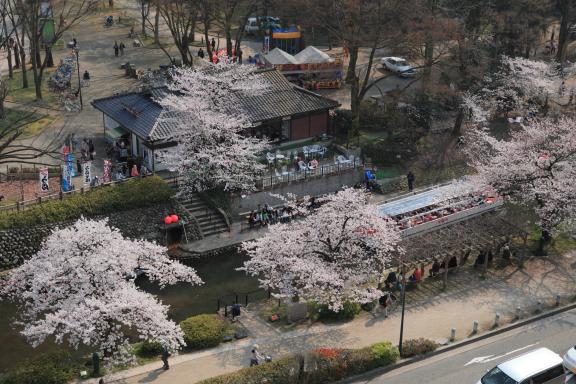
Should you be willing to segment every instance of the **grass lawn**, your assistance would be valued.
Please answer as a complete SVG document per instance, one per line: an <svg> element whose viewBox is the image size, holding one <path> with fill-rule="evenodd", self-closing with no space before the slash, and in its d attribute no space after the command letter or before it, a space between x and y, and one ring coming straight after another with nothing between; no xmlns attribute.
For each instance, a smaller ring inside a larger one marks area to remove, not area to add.
<svg viewBox="0 0 576 384"><path fill-rule="evenodd" d="M22 88L22 71L20 70L14 72L14 78L7 81L9 89L9 93L5 100L20 103L27 103L36 101L36 97L33 78L33 74L31 70L27 71L27 75L29 84L29 88ZM51 106L57 105L58 101L54 94L48 89L48 79L55 68L46 68L43 74L42 94L43 98L42 103Z"/></svg>
<svg viewBox="0 0 576 384"><path fill-rule="evenodd" d="M55 118L49 115L44 115L37 113L8 108L5 109L6 114L5 118L0 120L0 131L5 127L14 125L19 126L24 130L24 132L21 138L28 138L36 135L40 133L53 122Z"/></svg>

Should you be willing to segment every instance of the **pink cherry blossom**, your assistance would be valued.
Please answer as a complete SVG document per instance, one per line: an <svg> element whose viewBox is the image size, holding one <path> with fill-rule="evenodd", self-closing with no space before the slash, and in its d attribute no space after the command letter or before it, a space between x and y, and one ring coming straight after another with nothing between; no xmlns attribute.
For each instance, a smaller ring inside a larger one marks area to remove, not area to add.
<svg viewBox="0 0 576 384"><path fill-rule="evenodd" d="M109 363L120 364L130 361L129 342L128 334L137 335L139 339L159 342L170 350L175 351L184 344L182 331L178 325L167 318L168 306L164 305L153 296L138 289L134 283L134 274L137 269L144 270L149 278L163 286L181 281L197 284L203 283L194 270L168 258L164 247L142 240L125 240L118 230L109 227L106 220L95 221L82 218L70 227L55 230L45 241L41 250L21 266L13 270L0 283L0 295L22 305L19 325L23 327L22 334L36 347L53 335L57 343L67 342L76 349L81 344L97 348L101 351Z"/></svg>
<svg viewBox="0 0 576 384"><path fill-rule="evenodd" d="M198 68L176 68L173 77L173 81L169 86L170 92L158 101L164 109L159 124L169 124L176 131L173 138L179 145L161 153L161 161L184 176L184 184L181 188L182 195L204 190L221 185L226 190L235 190L250 191L255 189L256 176L264 170L265 166L259 162L259 154L268 148L267 141L247 135L252 124L245 112L240 106L239 99L262 92L269 84L260 76L256 74L253 66L244 66L223 61L218 64L211 64Z"/></svg>
<svg viewBox="0 0 576 384"><path fill-rule="evenodd" d="M339 311L345 301L368 302L380 297L382 293L377 286L384 268L396 252L401 252L398 246L400 235L394 224L379 216L377 206L368 204L364 191L349 188L317 200L322 206L309 212L305 217L286 223L279 223L271 226L264 236L252 242L245 242L241 247L251 257L240 270L245 270L249 275L258 276L261 286L277 292L279 297L288 298L298 298L328 305L332 310Z"/></svg>

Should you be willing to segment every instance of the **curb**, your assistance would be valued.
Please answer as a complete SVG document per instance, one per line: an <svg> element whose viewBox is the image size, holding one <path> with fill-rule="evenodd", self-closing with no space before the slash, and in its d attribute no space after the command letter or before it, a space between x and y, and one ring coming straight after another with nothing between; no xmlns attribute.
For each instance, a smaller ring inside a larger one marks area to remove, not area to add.
<svg viewBox="0 0 576 384"><path fill-rule="evenodd" d="M337 382L339 384L350 384L360 380L366 380L375 378L380 375L427 359L459 348L507 332L561 313L576 309L576 303L572 303L531 317L521 321L517 321L504 327L487 332L481 335L475 336L459 342L442 347L428 354L411 358L401 360L397 363L389 366L378 368L374 370L344 379Z"/></svg>

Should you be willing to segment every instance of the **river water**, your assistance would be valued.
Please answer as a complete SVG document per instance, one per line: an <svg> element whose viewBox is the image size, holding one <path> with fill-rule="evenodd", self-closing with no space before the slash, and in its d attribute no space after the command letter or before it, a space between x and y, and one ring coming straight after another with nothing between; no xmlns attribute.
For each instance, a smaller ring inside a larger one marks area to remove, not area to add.
<svg viewBox="0 0 576 384"><path fill-rule="evenodd" d="M245 256L234 251L187 262L185 263L195 268L204 282L202 286L192 286L188 284L179 284L160 290L157 285L144 279L138 280L138 285L146 291L156 295L165 304L170 305L169 317L178 322L190 316L205 313L216 313L218 298L230 304L237 294L239 302L244 302L247 296L243 293L252 292L249 296L249 301L266 296L264 292L257 292L258 286L256 279L247 277L244 272L234 270L246 260ZM55 346L51 342L47 342L35 349L31 347L12 325L17 309L13 304L0 300L0 372L4 371L16 363L37 355L37 354L54 350Z"/></svg>

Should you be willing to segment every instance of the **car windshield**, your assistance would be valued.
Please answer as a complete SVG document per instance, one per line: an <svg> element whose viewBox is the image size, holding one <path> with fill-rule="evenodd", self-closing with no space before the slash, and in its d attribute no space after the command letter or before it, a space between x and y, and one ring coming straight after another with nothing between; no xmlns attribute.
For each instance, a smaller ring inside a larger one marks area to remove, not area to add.
<svg viewBox="0 0 576 384"><path fill-rule="evenodd" d="M399 60L401 61L397 61L396 64L396 65L401 66L409 66L408 62L403 60Z"/></svg>
<svg viewBox="0 0 576 384"><path fill-rule="evenodd" d="M495 367L484 376L481 380L481 384L516 384L518 383L503 372L497 367Z"/></svg>

